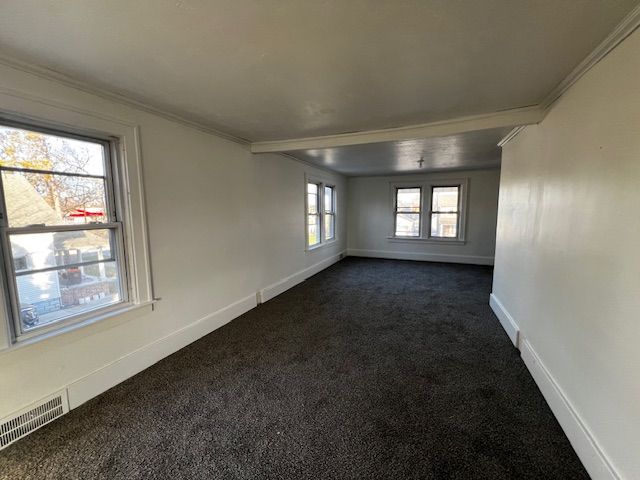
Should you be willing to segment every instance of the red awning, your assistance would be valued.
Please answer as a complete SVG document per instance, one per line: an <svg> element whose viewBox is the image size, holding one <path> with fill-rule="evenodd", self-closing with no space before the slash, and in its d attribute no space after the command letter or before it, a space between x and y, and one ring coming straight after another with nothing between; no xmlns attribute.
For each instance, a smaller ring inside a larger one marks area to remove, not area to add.
<svg viewBox="0 0 640 480"><path fill-rule="evenodd" d="M70 217L99 217L104 216L103 210L99 208L87 208L85 209L77 208L67 215Z"/></svg>

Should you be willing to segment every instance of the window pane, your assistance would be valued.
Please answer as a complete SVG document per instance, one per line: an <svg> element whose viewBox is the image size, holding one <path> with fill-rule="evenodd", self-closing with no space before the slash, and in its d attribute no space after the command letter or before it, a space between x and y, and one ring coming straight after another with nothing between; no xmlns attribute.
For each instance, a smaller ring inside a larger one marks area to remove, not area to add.
<svg viewBox="0 0 640 480"><path fill-rule="evenodd" d="M308 214L314 214L319 213L318 204L318 185L311 183L307 183L307 202Z"/></svg>
<svg viewBox="0 0 640 480"><path fill-rule="evenodd" d="M64 268L59 270L16 276L20 322L24 332L43 325L49 324L101 307L121 301L120 286L120 281L115 261L78 268Z"/></svg>
<svg viewBox="0 0 640 480"><path fill-rule="evenodd" d="M333 239L335 235L335 216L332 214L325 214L325 240Z"/></svg>
<svg viewBox="0 0 640 480"><path fill-rule="evenodd" d="M104 163L104 149L103 144L52 135L11 127L0 126L0 166L7 167L76 173L104 176L105 172Z"/></svg>
<svg viewBox="0 0 640 480"><path fill-rule="evenodd" d="M105 191L104 180L100 179L49 174L38 174L7 171L3 171L2 176L9 227L20 227L36 224L56 225L69 224L78 224L108 221L105 208Z"/></svg>
<svg viewBox="0 0 640 480"><path fill-rule="evenodd" d="M314 245L320 242L320 215L308 215L308 245Z"/></svg>
<svg viewBox="0 0 640 480"><path fill-rule="evenodd" d="M452 187L434 187L432 190L432 211L437 212L457 212L458 210L459 187L456 186Z"/></svg>
<svg viewBox="0 0 640 480"><path fill-rule="evenodd" d="M80 263L92 261L113 260L114 249L112 245L111 231L107 229L85 230L28 234L10 234L10 242L16 271L25 270L34 270Z"/></svg>
<svg viewBox="0 0 640 480"><path fill-rule="evenodd" d="M432 214L431 221L431 236L433 237L456 238L458 234L458 230L457 226L458 220L458 214Z"/></svg>
<svg viewBox="0 0 640 480"><path fill-rule="evenodd" d="M420 217L420 213L400 213L396 215L396 219L395 236L407 236L418 237L420 231L419 227Z"/></svg>
<svg viewBox="0 0 640 480"><path fill-rule="evenodd" d="M333 187L325 187L324 198L324 208L325 212L327 212L331 213L334 211L333 200Z"/></svg>
<svg viewBox="0 0 640 480"><path fill-rule="evenodd" d="M397 191L396 208L398 212L420 212L420 200L421 192L420 188L398 188Z"/></svg>

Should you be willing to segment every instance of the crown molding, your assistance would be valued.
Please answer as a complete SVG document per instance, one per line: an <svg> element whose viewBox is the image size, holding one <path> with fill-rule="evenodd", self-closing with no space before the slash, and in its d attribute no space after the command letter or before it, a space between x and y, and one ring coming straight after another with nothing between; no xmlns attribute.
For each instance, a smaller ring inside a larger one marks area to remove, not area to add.
<svg viewBox="0 0 640 480"><path fill-rule="evenodd" d="M478 130L505 127L516 127L497 144L503 146L517 135L526 125L540 123L552 105L574 84L586 73L640 26L640 4L628 14L606 38L561 82L538 104L512 109L422 124L383 129L314 137L257 142L252 142L220 130L200 120L195 120L103 88L97 87L50 69L29 63L0 52L0 64L30 74L127 106L159 116L166 119L234 142L249 148L252 153L278 153L300 150L330 148L364 144L448 136Z"/></svg>
<svg viewBox="0 0 640 480"><path fill-rule="evenodd" d="M448 136L472 131L537 123L543 119L543 111L537 106L529 106L519 108L423 124L377 130L365 131L333 135L274 141L255 142L251 144L251 153L264 153L329 148L364 144Z"/></svg>
<svg viewBox="0 0 640 480"><path fill-rule="evenodd" d="M248 140L229 134L200 121L194 120L186 117L129 97L79 80L51 69L32 64L0 52L0 64L8 67L17 70L79 90L89 94L149 113L163 118L231 141L246 146L250 144Z"/></svg>
<svg viewBox="0 0 640 480"><path fill-rule="evenodd" d="M526 125L522 125L520 126L514 127L507 135L498 142L497 146L502 147L518 135L521 131L525 129Z"/></svg>
<svg viewBox="0 0 640 480"><path fill-rule="evenodd" d="M630 35L640 26L640 3L619 23L616 27L586 58L576 66L568 76L561 82L544 98L540 104L541 109L546 111L574 84L593 67Z"/></svg>

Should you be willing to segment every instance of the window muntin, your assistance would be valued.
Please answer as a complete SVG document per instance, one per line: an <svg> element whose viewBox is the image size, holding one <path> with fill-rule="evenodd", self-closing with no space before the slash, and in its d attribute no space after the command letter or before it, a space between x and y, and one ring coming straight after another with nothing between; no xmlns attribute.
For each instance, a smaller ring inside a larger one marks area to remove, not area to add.
<svg viewBox="0 0 640 480"><path fill-rule="evenodd" d="M313 246L318 245L321 241L321 227L320 204L320 184L308 182L307 185L307 236L308 246Z"/></svg>
<svg viewBox="0 0 640 480"><path fill-rule="evenodd" d="M460 186L457 185L453 186L432 186L431 191L430 230L430 238L458 238L460 211Z"/></svg>
<svg viewBox="0 0 640 480"><path fill-rule="evenodd" d="M398 237L420 237L420 223L421 209L422 191L421 187L398 187L395 192L394 227L394 235Z"/></svg>
<svg viewBox="0 0 640 480"><path fill-rule="evenodd" d="M324 188L324 199L323 203L324 217L324 240L327 241L335 238L335 187L326 185Z"/></svg>
<svg viewBox="0 0 640 480"><path fill-rule="evenodd" d="M13 316L16 336L83 318L98 309L125 301L124 277L124 260L122 256L123 234L115 209L109 142L55 132L5 125L0 127L0 179L2 186L2 223L0 227L11 311Z"/></svg>

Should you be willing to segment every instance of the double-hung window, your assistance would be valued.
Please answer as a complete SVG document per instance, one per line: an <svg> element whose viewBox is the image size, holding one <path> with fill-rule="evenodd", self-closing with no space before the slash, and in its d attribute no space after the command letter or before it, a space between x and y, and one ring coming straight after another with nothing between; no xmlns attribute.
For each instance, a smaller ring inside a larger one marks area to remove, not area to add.
<svg viewBox="0 0 640 480"><path fill-rule="evenodd" d="M324 204L323 208L324 214L324 240L327 241L335 239L335 186L324 185Z"/></svg>
<svg viewBox="0 0 640 480"><path fill-rule="evenodd" d="M422 187L397 187L395 190L395 200L394 217L395 223L394 234L398 237L419 237L421 230L420 226L421 214Z"/></svg>
<svg viewBox="0 0 640 480"><path fill-rule="evenodd" d="M336 187L321 181L315 181L307 178L306 185L306 234L307 248L313 248L336 239Z"/></svg>
<svg viewBox="0 0 640 480"><path fill-rule="evenodd" d="M393 223L393 228L390 239L400 239L441 242L463 242L465 238L466 193L468 189L468 179L435 180L419 179L411 183L391 183Z"/></svg>
<svg viewBox="0 0 640 480"><path fill-rule="evenodd" d="M6 297L15 337L28 336L82 319L127 300L128 295L124 251L123 229L114 188L114 166L112 161L116 150L110 141L15 124L0 124L0 227Z"/></svg>
<svg viewBox="0 0 640 480"><path fill-rule="evenodd" d="M315 246L321 243L321 226L320 203L320 194L321 184L308 182L307 185L307 236L308 246Z"/></svg>
<svg viewBox="0 0 640 480"><path fill-rule="evenodd" d="M460 185L455 185L451 186L432 186L431 191L430 232L430 238L457 238L460 222Z"/></svg>

